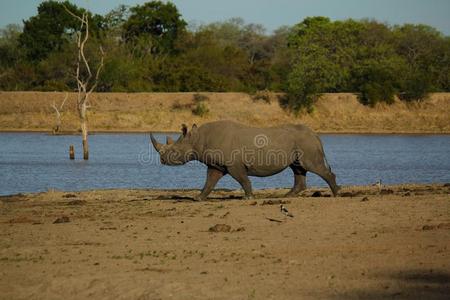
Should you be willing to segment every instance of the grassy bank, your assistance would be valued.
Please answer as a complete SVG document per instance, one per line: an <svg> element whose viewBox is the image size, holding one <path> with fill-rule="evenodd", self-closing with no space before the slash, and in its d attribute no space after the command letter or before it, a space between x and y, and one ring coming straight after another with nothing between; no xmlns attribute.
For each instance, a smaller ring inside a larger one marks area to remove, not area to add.
<svg viewBox="0 0 450 300"><path fill-rule="evenodd" d="M399 101L390 106L382 104L372 108L360 104L355 95L344 93L323 95L316 105L313 113L296 117L281 108L275 95L270 95L270 103L253 100L251 96L241 93L201 93L207 99L203 102L208 112L202 116L195 115L192 111L196 108L195 93L98 93L91 96L92 107L89 114L89 126L91 131L135 131L139 132L156 131L178 131L182 123L190 124L195 123L200 124L216 120L228 119L255 126L271 126L286 123L305 123L318 132L341 133L450 133L450 93L436 93L422 103L407 104ZM0 92L0 131L50 131L55 122L55 114L50 105L56 101L57 106L64 98L64 93L54 92ZM76 93L71 93L62 111L62 131L78 131L78 125L76 110Z"/></svg>

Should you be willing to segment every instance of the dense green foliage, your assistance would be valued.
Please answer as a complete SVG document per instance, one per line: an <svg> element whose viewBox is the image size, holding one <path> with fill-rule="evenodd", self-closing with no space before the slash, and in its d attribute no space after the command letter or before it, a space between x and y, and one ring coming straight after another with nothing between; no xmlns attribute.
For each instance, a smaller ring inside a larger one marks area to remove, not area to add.
<svg viewBox="0 0 450 300"><path fill-rule="evenodd" d="M178 38L184 31L187 24L181 17L176 7L170 2L166 4L159 1L148 2L141 6L139 5L130 9L131 14L123 25L123 38L126 43L132 44L132 47L141 47L140 52L159 53L163 52L170 53L175 49L175 44Z"/></svg>
<svg viewBox="0 0 450 300"><path fill-rule="evenodd" d="M423 99L430 91L448 91L450 87L448 77L449 68L450 40L432 28L424 25L407 25L390 27L384 24L373 21L358 21L350 20L333 22L323 17L305 18L305 20L294 27L288 41L293 53L293 67L288 79L288 105L295 110L305 109L310 110L315 99L323 92L359 92L361 103L373 105L381 101L392 103L395 95L406 101Z"/></svg>
<svg viewBox="0 0 450 300"><path fill-rule="evenodd" d="M50 53L55 52L62 51L66 45L70 42L70 38L80 25L77 20L67 13L66 8L80 17L85 10L79 8L67 1L62 3L58 2L48 1L42 3L38 8L38 15L32 17L28 20L24 22L23 32L19 38L20 45L24 48L27 59L34 61L39 61L47 58ZM99 32L102 20L101 16L90 16L90 22L91 31L97 33Z"/></svg>
<svg viewBox="0 0 450 300"><path fill-rule="evenodd" d="M311 111L315 100L324 92L357 92L364 104L373 105L381 101L391 103L396 95L404 101L423 100L430 91L450 91L450 39L429 26L408 24L400 26L391 26L374 21L364 20L332 21L325 17L310 17L291 27L283 27L268 35L261 25L247 24L240 18L198 26L188 26L174 5L169 2L151 1L134 7L120 6L104 16L89 14L91 38L87 52L90 62L99 61L99 45L105 50L105 65L97 90L102 91L140 92L145 91L185 92L214 91L221 92L230 91L253 92L266 90L287 92L281 103L296 112ZM0 36L0 90L74 90L77 86L73 76L76 50L74 35L79 25L78 21L68 14L64 6L79 14L87 11L67 2L45 1L38 6L38 14L25 21L23 27L11 25L2 30Z"/></svg>

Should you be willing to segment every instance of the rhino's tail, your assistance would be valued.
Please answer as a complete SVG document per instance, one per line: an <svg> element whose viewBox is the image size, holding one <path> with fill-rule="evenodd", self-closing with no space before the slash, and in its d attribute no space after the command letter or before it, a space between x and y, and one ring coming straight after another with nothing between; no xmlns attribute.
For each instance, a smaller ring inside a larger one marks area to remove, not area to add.
<svg viewBox="0 0 450 300"><path fill-rule="evenodd" d="M329 165L325 155L324 154L322 150L323 160L326 167L327 167L330 172L331 172L331 168L330 165Z"/></svg>

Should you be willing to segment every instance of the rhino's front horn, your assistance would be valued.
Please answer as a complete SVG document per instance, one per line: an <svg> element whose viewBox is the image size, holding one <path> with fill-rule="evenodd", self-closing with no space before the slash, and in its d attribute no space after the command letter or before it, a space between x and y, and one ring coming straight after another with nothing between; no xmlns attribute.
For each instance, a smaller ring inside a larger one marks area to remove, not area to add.
<svg viewBox="0 0 450 300"><path fill-rule="evenodd" d="M154 137L153 134L150 134L151 140L152 143L157 152L159 152L161 148L162 144L158 143Z"/></svg>

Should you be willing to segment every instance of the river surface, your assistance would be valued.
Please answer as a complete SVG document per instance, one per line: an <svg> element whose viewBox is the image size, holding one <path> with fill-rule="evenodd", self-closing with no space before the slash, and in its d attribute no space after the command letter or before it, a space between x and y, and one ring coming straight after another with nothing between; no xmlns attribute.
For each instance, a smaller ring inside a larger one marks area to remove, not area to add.
<svg viewBox="0 0 450 300"><path fill-rule="evenodd" d="M159 156L149 144L149 134L94 134L89 137L90 147L90 161L82 161L81 136L53 136L42 133L0 133L0 195L4 195L29 192L38 192L54 189L68 191L117 188L156 188L161 189L202 188L205 179L206 167L199 162L191 162L183 166L170 167L159 164ZM418 183L450 183L450 136L446 135L330 135L321 135L328 162L337 176L338 185L368 185L382 179L383 184ZM285 187L291 187L293 180L291 169L286 170L274 176L263 178L251 177L254 189ZM241 187L229 176L224 176L216 187L233 189ZM309 186L326 186L325 182L316 175L308 173L307 182ZM69 144L75 145L76 159L72 162L68 157ZM162 135L156 135L161 142L165 139Z"/></svg>

